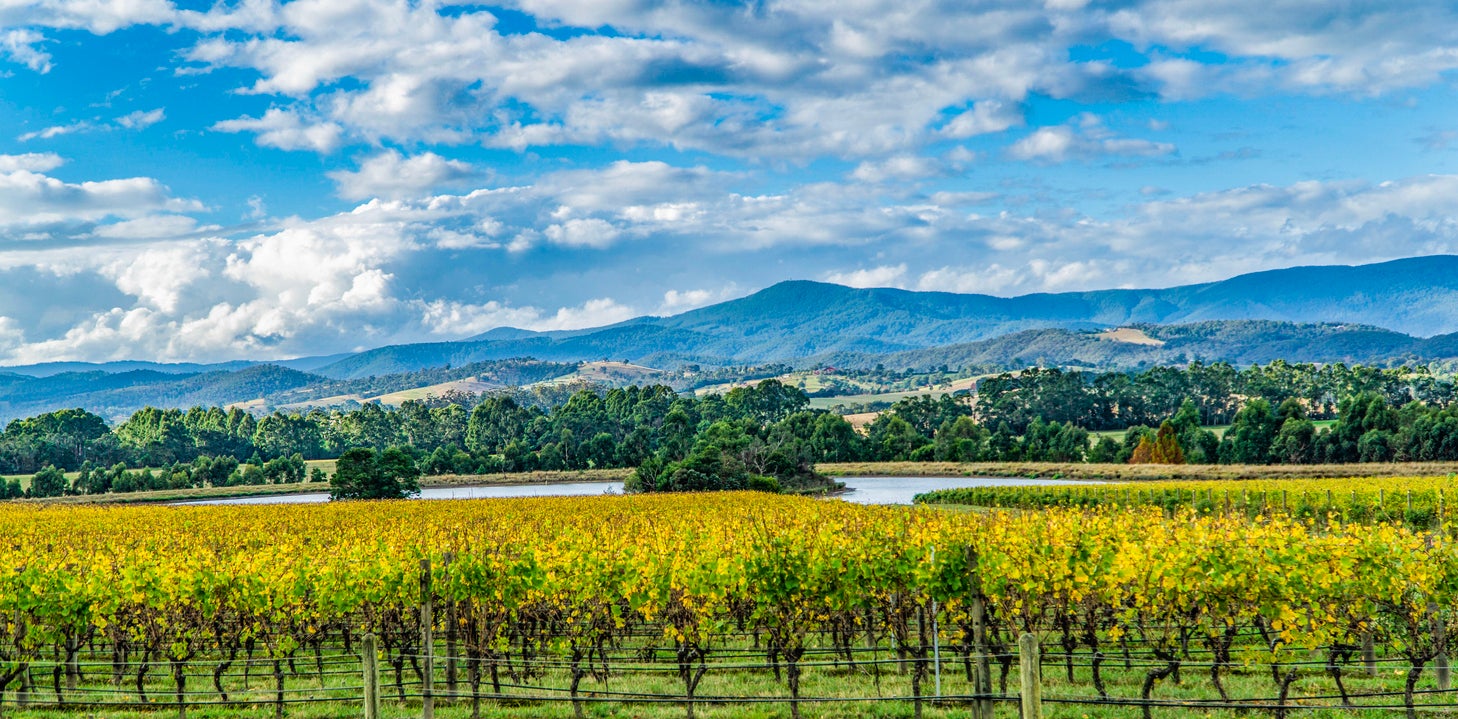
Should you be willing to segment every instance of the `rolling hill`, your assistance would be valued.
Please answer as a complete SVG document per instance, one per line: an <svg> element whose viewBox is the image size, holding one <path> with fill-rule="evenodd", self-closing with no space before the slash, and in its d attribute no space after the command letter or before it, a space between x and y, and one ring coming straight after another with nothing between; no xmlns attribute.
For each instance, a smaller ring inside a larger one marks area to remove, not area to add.
<svg viewBox="0 0 1458 719"><path fill-rule="evenodd" d="M838 353L815 358L818 363L842 367L870 367L878 364L897 370L928 368L940 366L1002 368L1037 365L1110 369L1220 361L1239 365L1262 364L1280 359L1295 362L1333 362L1383 364L1408 361L1421 362L1458 357L1458 337L1447 335L1424 339L1371 326L1324 323L1303 324L1260 320L1234 320L1172 325L1133 325L1116 332L1055 329L1029 330L980 341L881 355Z"/></svg>
<svg viewBox="0 0 1458 719"><path fill-rule="evenodd" d="M657 371L690 364L724 367L771 364L921 369L941 366L1011 368L1036 364L1105 368L1123 368L1201 360L1251 364L1275 360L1380 363L1458 359L1458 256L1435 256L1353 267L1301 267L1244 275L1219 282L1162 289L1125 289L1012 297L847 287L808 281L783 282L745 297L668 317L641 317L606 327L548 333L502 327L461 341L387 346L353 354L266 362L246 360L210 365L170 365L144 361L31 365L0 370L0 418L13 418L61 407L82 406L115 418L145 405L246 404L251 407L305 406L324 397L407 398L453 389L519 385L565 378L617 383L665 380Z"/></svg>
<svg viewBox="0 0 1458 719"><path fill-rule="evenodd" d="M1458 332L1458 256L1434 256L1352 267L1300 267L1243 275L1225 281L1164 289L1099 291L1002 297L888 289L861 289L807 281L782 282L749 296L668 317L642 317L598 329L546 332L502 328L458 342L390 346L368 351L314 369L325 376L348 378L473 361L523 356L556 361L619 359L659 366L688 362L720 365L795 361L820 356L889 354L982 341L1034 330L1097 330L1135 325L1195 324L1207 321L1265 320L1286 323L1360 325L1419 338Z"/></svg>

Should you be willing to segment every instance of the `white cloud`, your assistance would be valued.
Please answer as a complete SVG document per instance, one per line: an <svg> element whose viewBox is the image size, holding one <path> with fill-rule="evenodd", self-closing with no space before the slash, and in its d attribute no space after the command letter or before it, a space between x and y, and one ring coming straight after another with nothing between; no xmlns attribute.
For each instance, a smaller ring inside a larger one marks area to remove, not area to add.
<svg viewBox="0 0 1458 719"><path fill-rule="evenodd" d="M428 152L406 158L393 149L365 159L356 171L337 171L326 174L337 183L340 197L357 200L378 197L395 199L421 195L435 188L456 183L474 176L477 171L468 163L444 158L434 153Z"/></svg>
<svg viewBox="0 0 1458 719"><path fill-rule="evenodd" d="M175 9L168 0L126 0L107 2L92 0L41 0L37 2L8 2L0 5L0 25L66 29L80 29L102 35L137 24L165 24L176 18Z"/></svg>
<svg viewBox="0 0 1458 719"><path fill-rule="evenodd" d="M936 159L922 156L901 155L878 161L868 161L860 163L851 174L852 178L866 182L876 183L890 181L914 181L946 174L947 168Z"/></svg>
<svg viewBox="0 0 1458 719"><path fill-rule="evenodd" d="M135 111L116 119L116 124L122 128L136 130L144 129L165 120L165 108L158 108L148 111Z"/></svg>
<svg viewBox="0 0 1458 719"><path fill-rule="evenodd" d="M845 272L831 272L824 275L825 282L861 288L880 287L900 287L907 274L908 268L905 263L893 266L882 266Z"/></svg>
<svg viewBox="0 0 1458 719"><path fill-rule="evenodd" d="M1270 3L1251 0L1208 4L1197 0L1146 0L1135 5L1099 14L1107 33L1143 48L1197 49L1227 54L1228 62L1206 64L1183 58L1162 58L1145 71L1162 86L1161 91L1173 98L1197 97L1219 92L1266 93L1277 87L1300 92L1342 92L1370 95L1440 82L1444 74L1458 68L1458 46L1453 32L1458 23L1458 7L1441 0L1420 0L1398 4L1369 0L1333 5L1312 0L1296 0Z"/></svg>
<svg viewBox="0 0 1458 719"><path fill-rule="evenodd" d="M1310 0L1270 3L1247 0L1215 4L1189 0L1139 0L1110 7L1077 2L898 3L874 0L843 8L803 3L777 6L774 14L746 13L710 4L591 3L526 0L511 4L546 26L614 27L615 35L582 33L561 40L538 33L501 33L492 12L366 0L344 4L306 1L277 6L259 2L183 15L179 23L212 33L193 48L188 58L204 67L242 67L258 73L248 92L280 96L293 119L281 125L244 117L222 127L259 133L262 145L329 151L345 138L368 141L480 143L517 149L557 144L647 144L751 157L879 156L914 153L929 142L999 132L1024 124L1021 104L1033 92L1062 99L1158 91L1168 100L1224 92L1347 92L1363 95L1437 83L1458 65L1458 10L1441 0L1419 0L1399 6L1369 0L1335 8ZM1072 62L1069 47L1126 41L1148 54L1149 64L1129 71L1103 61ZM1103 140L1114 152L1137 154L1159 150L1158 142ZM1229 55L1217 63L1176 53L1209 48ZM309 127L317 137L299 137Z"/></svg>
<svg viewBox="0 0 1458 719"><path fill-rule="evenodd" d="M541 329L579 328L620 321L641 314L679 312L739 294L779 276L804 277L806 267L845 267L818 277L841 284L1003 294L1101 288L1130 277L1143 286L1207 281L1242 272L1296 264L1367 261L1458 250L1457 176L1422 176L1378 184L1355 181L1261 185L1146 202L1111 220L1073 212L971 214L961 209L989 198L909 194L890 199L863 183L811 183L772 196L735 193L735 175L655 163L624 163L597 171L573 170L545 175L533 184L407 199L374 199L349 211L316 220L284 219L279 227L237 240L208 236L155 181L67 184L34 171L60 165L54 155L0 156L11 169L0 177L59 184L50 197L38 191L17 206L3 206L14 193L0 190L0 227L44 228L38 210L84 224L87 237L111 241L83 247L0 245L0 282L15 272L39 272L98 284L104 291L72 295L86 310L61 329L37 330L42 307L1 305L0 352L13 360L136 357L196 359L324 353L389 343L463 337L504 325ZM592 253L591 270L564 259L586 247L612 248ZM664 285L689 288L666 291L640 279L666 272ZM705 267L713 268L717 290L698 283ZM43 203L70 194L71 204L46 210ZM536 238L513 254L512 237ZM522 301L536 296L562 298L554 303Z"/></svg>
<svg viewBox="0 0 1458 719"><path fill-rule="evenodd" d="M594 327L620 322L640 315L637 311L610 298L598 298L589 300L579 307L564 307L557 310L555 314L532 323L529 328L541 330L567 330Z"/></svg>
<svg viewBox="0 0 1458 719"><path fill-rule="evenodd" d="M587 218L585 219L571 219L562 223L549 225L542 233L553 243L569 247L577 247L606 248L622 235L618 228L607 221L597 218Z"/></svg>
<svg viewBox="0 0 1458 719"><path fill-rule="evenodd" d="M717 290L702 289L688 290L669 290L664 293L662 302L652 314L659 316L665 316L677 314L731 299L743 294L738 285L731 283Z"/></svg>
<svg viewBox="0 0 1458 719"><path fill-rule="evenodd" d="M0 32L0 55L12 62L21 64L36 72L43 74L48 73L52 68L52 56L38 47L45 39L43 35L33 30L25 29L14 29Z"/></svg>
<svg viewBox="0 0 1458 719"><path fill-rule="evenodd" d="M98 237L130 240L171 238L187 235L196 231L198 223L195 219L182 215L159 214L115 222L98 227L94 233Z"/></svg>
<svg viewBox="0 0 1458 719"><path fill-rule="evenodd" d="M115 259L99 268L98 274L112 280L118 289L137 298L141 306L164 313L176 313L179 309L182 294L191 285L209 277L211 273L207 266L208 253L206 246L194 243L145 248L136 253Z"/></svg>
<svg viewBox="0 0 1458 719"><path fill-rule="evenodd" d="M49 126L40 130L24 133L17 138L23 142L37 139L49 139L59 136L91 131L98 128L95 124L88 121L78 121L73 123L62 125Z"/></svg>
<svg viewBox="0 0 1458 719"><path fill-rule="evenodd" d="M161 122L165 117L165 109L159 108L149 111L135 111L116 118L112 121L92 120L81 120L62 125L49 126L40 130L24 133L17 138L23 142L38 139L49 139L63 135L120 130L141 130Z"/></svg>
<svg viewBox="0 0 1458 719"><path fill-rule="evenodd" d="M1039 128L1010 146L1007 154L1016 159L1053 163L1060 163L1072 160L1090 160L1112 156L1135 157L1157 157L1173 153L1176 149L1173 144L1139 139L1117 137L1105 128L1096 117L1085 116L1076 124Z"/></svg>
<svg viewBox="0 0 1458 719"><path fill-rule="evenodd" d="M10 173L18 171L24 171L40 173L50 171L64 164L63 158L53 153L27 153L19 155L0 155L0 173Z"/></svg>
<svg viewBox="0 0 1458 719"><path fill-rule="evenodd" d="M333 152L342 144L344 129L336 123L324 121L305 121L295 111L274 108L269 108L261 118L245 117L217 122L210 128L215 131L233 133L250 132L257 133L255 141L258 145L286 150L309 150L325 154Z"/></svg>
<svg viewBox="0 0 1458 719"><path fill-rule="evenodd" d="M223 120L215 129L256 134L259 145L330 153L346 142L483 144L520 149L555 144L643 144L756 158L875 157L916 154L930 142L1000 132L1023 124L1022 103L1032 94L1075 99L1157 91L1167 100L1218 93L1339 92L1364 96L1438 84L1458 66L1458 7L1444 0L1352 3L1162 0L1091 4L1081 0L900 3L874 0L843 6L809 3L778 4L770 14L719 5L519 0L506 6L532 15L541 26L584 29L561 39L544 33L503 33L490 9L376 0L219 3L205 11L178 10L165 0L48 0L0 5L0 52L41 72L50 67L45 31L62 28L104 33L143 23L194 33L187 72L234 66L253 73L243 91L277 97L280 104L263 116ZM1104 61L1073 62L1069 48L1128 41L1150 61L1131 71ZM1145 141L1099 141L1126 155L1153 151ZM1036 139L1055 144L1068 129ZM1215 62L1193 51L1222 54Z"/></svg>
<svg viewBox="0 0 1458 719"><path fill-rule="evenodd" d="M1023 125L1024 119L1022 112L1013 105L996 100L985 100L975 104L973 108L954 116L941 130L941 134L949 138L962 139L978 135L995 133Z"/></svg>
<svg viewBox="0 0 1458 719"><path fill-rule="evenodd" d="M75 183L66 182L40 173L58 167L61 160L54 154L0 155L0 233L7 229L94 222L110 218L136 218L157 212L189 212L204 209L198 202L173 198L168 189L155 179L142 177Z"/></svg>

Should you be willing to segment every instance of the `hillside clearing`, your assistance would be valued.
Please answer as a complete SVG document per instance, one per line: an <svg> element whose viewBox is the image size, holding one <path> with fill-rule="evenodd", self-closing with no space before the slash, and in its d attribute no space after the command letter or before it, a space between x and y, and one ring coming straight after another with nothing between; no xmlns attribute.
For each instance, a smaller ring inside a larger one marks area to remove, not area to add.
<svg viewBox="0 0 1458 719"><path fill-rule="evenodd" d="M1167 342L1149 336L1144 330L1126 327L1107 330L1096 335L1099 340L1146 346L1164 346Z"/></svg>

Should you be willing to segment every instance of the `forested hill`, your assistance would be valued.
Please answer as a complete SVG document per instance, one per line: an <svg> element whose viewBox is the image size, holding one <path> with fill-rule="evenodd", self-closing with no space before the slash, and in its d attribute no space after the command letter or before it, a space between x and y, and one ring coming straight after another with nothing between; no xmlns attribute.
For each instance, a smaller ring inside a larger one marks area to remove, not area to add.
<svg viewBox="0 0 1458 719"><path fill-rule="evenodd" d="M1224 362L1244 366L1276 361L1361 364L1426 363L1458 358L1458 335L1443 335L1424 339L1372 326L1330 323L1304 324L1258 320L1205 321L1182 325L1135 325L1108 331L1079 331L1060 329L1027 330L986 340L879 355L836 353L815 358L824 365L852 368L878 365L898 370L945 366L962 367L1011 368L1025 366L1090 367L1111 369L1165 365L1183 365L1193 361Z"/></svg>
<svg viewBox="0 0 1458 719"><path fill-rule="evenodd" d="M529 359L486 362L348 380L339 380L271 364L248 365L240 369L224 369L199 372L169 372L141 368L111 373L94 367L83 372L69 371L37 377L12 373L0 373L0 422L64 408L82 408L110 420L119 420L144 407L175 408L244 405L259 412L290 405L302 410L318 399L325 405L349 404L396 392L439 387L435 394L520 386L562 377L580 369L577 364L548 363ZM466 381L463 389L451 386L452 381Z"/></svg>
<svg viewBox="0 0 1458 719"><path fill-rule="evenodd" d="M774 364L912 370L939 368L1017 369L1031 365L1115 369L1220 361L1242 366L1275 361L1388 365L1458 360L1458 256L1439 256L1354 267L1304 267L1247 275L1216 283L1157 290L1115 290L1013 297L852 288L815 282L785 282L743 298L668 317L644 317L604 328L543 333L501 328L465 341L390 346L343 356L303 358L266 364L241 361L215 365L169 365L139 361L102 364L62 363L16 367L0 374L0 420L66 407L81 407L115 418L146 405L170 407L248 403L251 408L303 408L320 399L330 406L461 381L468 392L545 381L573 374L583 363L610 360L630 372L678 369L687 365L727 368ZM632 381L669 381L635 376Z"/></svg>
<svg viewBox="0 0 1458 719"><path fill-rule="evenodd" d="M1213 320L1259 320L1303 324L1358 325L1394 333L1384 350L1424 352L1431 348L1416 346L1413 339L1458 332L1458 256L1435 256L1353 267L1300 267L1239 276L1222 282L1152 290L1112 290L1013 297L856 288L806 281L783 282L749 296L669 317L642 317L605 328L538 333L512 329L495 330L462 342L391 346L369 351L317 368L318 373L336 377L358 377L446 364L524 356L560 361L612 358L659 366L688 362L714 364L793 362L816 356L881 355L986 341L1032 330L1091 330L1136 325L1190 324ZM1374 359L1370 350L1346 354L1311 354L1303 360ZM1338 334L1342 353L1355 341L1353 333L1332 327L1323 333ZM1267 338L1246 336L1256 356L1273 359L1259 348Z"/></svg>

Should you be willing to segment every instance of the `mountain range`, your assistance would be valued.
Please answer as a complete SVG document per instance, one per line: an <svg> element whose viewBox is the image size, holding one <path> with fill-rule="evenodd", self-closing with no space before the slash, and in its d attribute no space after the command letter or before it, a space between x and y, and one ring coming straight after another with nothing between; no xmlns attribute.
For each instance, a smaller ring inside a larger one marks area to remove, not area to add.
<svg viewBox="0 0 1458 719"><path fill-rule="evenodd" d="M1206 360L1247 364L1272 360L1369 362L1428 361L1458 358L1458 256L1431 256L1358 266L1311 266L1252 273L1217 282L1158 289L1121 289L1002 297L882 288L862 289L809 281L782 282L748 296L667 317L646 316L599 328L543 332L504 327L458 341L387 346L351 354L278 361L172 365L138 361L97 364L58 363L0 368L0 415L11 417L43 407L98 403L118 413L133 405L247 401L287 392L315 395L342 382L372 382L399 376L390 386L435 380L442 369L528 356L554 364L609 359L656 367L695 365L720 367L772 363L905 368L964 366L1008 367L1036 363L1112 368Z"/></svg>

